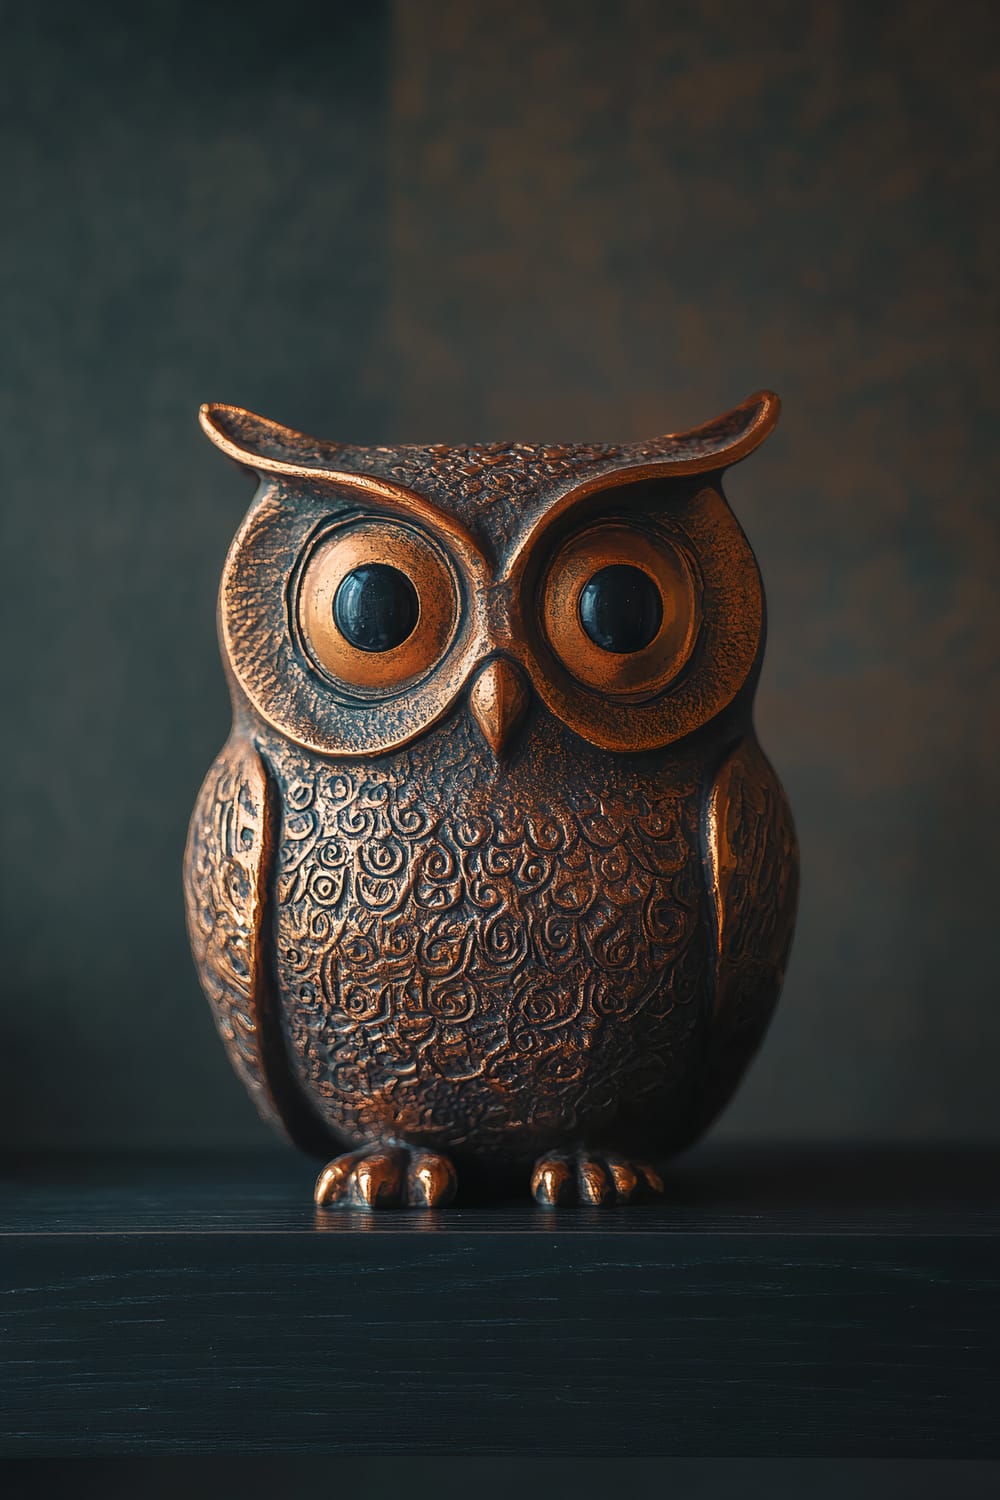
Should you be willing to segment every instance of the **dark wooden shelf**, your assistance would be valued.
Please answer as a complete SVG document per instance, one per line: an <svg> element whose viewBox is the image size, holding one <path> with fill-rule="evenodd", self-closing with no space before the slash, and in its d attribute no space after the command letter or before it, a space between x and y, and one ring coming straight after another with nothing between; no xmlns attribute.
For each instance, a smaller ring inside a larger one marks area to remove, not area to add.
<svg viewBox="0 0 1000 1500"><path fill-rule="evenodd" d="M4 1163L0 1235L3 1352L0 1451L5 1454L223 1453L755 1455L990 1458L1000 1455L1000 1152L944 1149L733 1149L708 1145L674 1166L663 1206L549 1213L525 1203L460 1207L441 1214L314 1213L309 1199L314 1165L292 1154L247 1158L16 1159Z"/></svg>

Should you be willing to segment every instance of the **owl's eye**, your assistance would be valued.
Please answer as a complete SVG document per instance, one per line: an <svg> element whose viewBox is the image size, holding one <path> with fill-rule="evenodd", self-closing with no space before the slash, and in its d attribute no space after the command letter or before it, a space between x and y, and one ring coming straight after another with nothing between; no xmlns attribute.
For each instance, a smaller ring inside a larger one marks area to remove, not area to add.
<svg viewBox="0 0 1000 1500"><path fill-rule="evenodd" d="M335 623L349 644L367 652L385 652L402 644L411 634L417 623L419 608L416 592L405 574L389 564L371 563L356 568L342 579L334 596L333 611Z"/></svg>
<svg viewBox="0 0 1000 1500"><path fill-rule="evenodd" d="M640 568L627 564L611 564L597 571L580 592L579 611L583 627L592 642L603 650L619 654L633 653L647 647L658 633L663 618L663 607L659 590L654 580Z"/></svg>
<svg viewBox="0 0 1000 1500"><path fill-rule="evenodd" d="M693 573L683 553L663 532L633 526L605 524L581 533L564 545L550 565L543 587L543 616L548 639L563 664L581 684L622 697L648 697L662 690L678 673L692 651L700 621Z"/></svg>
<svg viewBox="0 0 1000 1500"><path fill-rule="evenodd" d="M410 683L440 660L455 633L460 608L454 573L437 545L416 529L402 522L369 520L337 528L320 542L304 570L299 596L298 617L305 643L318 666L332 678L355 688L393 690Z"/></svg>

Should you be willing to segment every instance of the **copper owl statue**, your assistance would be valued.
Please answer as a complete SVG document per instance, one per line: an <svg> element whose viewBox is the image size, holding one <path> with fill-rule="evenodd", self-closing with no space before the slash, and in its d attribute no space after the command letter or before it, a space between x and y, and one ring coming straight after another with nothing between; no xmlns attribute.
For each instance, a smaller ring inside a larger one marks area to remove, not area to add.
<svg viewBox="0 0 1000 1500"><path fill-rule="evenodd" d="M797 844L785 793L756 740L751 713L765 637L763 589L752 551L722 494L721 473L755 449L777 421L778 400L766 392L697 430L619 446L514 444L359 448L316 440L230 405L204 406L200 420L211 441L260 482L225 564L219 603L220 644L233 699L233 732L200 789L184 862L188 921L196 965L232 1062L262 1114L302 1147L330 1159L317 1180L317 1204L443 1206L463 1182L489 1191L519 1180L541 1204L614 1204L663 1190L657 1165L700 1135L728 1100L761 1039L778 996L795 919Z"/></svg>

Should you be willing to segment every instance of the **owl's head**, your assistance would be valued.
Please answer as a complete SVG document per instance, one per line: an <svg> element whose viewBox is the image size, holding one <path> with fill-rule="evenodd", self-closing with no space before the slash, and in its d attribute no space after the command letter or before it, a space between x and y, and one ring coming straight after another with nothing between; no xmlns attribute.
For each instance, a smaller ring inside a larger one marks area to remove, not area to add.
<svg viewBox="0 0 1000 1500"><path fill-rule="evenodd" d="M227 557L220 593L221 646L238 693L280 734L323 756L380 754L415 740L464 699L493 754L505 755L533 696L571 731L603 750L623 752L664 748L719 716L747 684L763 648L764 608L758 569L748 543L721 493L721 473L756 448L778 420L778 399L762 392L725 416L691 431L624 446L498 444L468 447L420 446L362 449L316 440L236 407L214 404L201 408L202 428L222 451L261 480L256 497Z"/></svg>

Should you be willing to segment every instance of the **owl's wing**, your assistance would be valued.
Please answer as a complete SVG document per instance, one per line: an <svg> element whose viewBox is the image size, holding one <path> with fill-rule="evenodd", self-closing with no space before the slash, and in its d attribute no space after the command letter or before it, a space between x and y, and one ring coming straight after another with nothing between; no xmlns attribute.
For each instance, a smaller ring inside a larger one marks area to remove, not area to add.
<svg viewBox="0 0 1000 1500"><path fill-rule="evenodd" d="M716 776L707 806L707 849L718 942L717 977L704 1125L720 1110L734 1090L750 1057L761 1042L780 992L794 927L798 890L798 847L792 816L781 783L752 734L731 753Z"/></svg>
<svg viewBox="0 0 1000 1500"><path fill-rule="evenodd" d="M260 756L249 741L234 735L219 754L201 788L190 823L184 865L188 928L197 970L233 1067L250 1094L261 1116L305 1149L322 1153L329 1142L298 1090L288 1066L267 955L269 886L274 856L274 794Z"/></svg>

